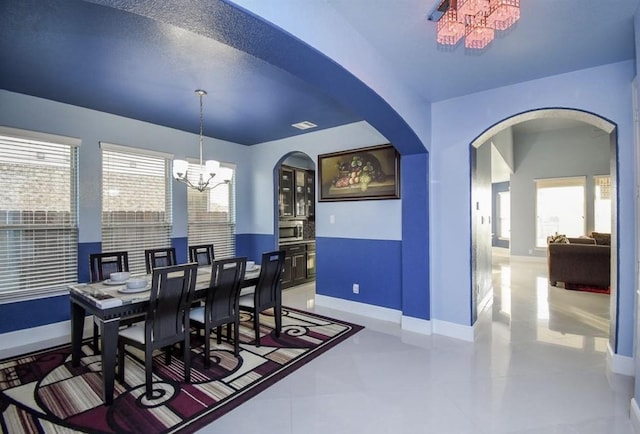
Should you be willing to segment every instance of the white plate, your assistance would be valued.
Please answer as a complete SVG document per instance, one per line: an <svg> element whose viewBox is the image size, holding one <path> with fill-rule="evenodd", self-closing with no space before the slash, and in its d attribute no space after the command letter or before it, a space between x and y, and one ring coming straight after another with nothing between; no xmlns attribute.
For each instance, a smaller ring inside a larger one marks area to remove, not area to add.
<svg viewBox="0 0 640 434"><path fill-rule="evenodd" d="M141 288L131 289L125 288L127 287L119 288L118 291L119 293L128 294L143 292L148 291L150 290L150 286L149 284L146 286Z"/></svg>
<svg viewBox="0 0 640 434"><path fill-rule="evenodd" d="M111 279L107 279L102 282L102 283L109 286L113 286L124 285L126 284L126 280L124 281L111 281Z"/></svg>
<svg viewBox="0 0 640 434"><path fill-rule="evenodd" d="M259 265L255 265L251 268L246 268L246 272L252 272L257 271L261 268L260 267Z"/></svg>

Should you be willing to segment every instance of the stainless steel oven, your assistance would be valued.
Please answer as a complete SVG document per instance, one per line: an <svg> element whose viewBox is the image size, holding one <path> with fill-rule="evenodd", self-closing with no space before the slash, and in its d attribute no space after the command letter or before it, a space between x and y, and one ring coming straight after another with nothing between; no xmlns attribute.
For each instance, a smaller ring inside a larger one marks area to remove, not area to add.
<svg viewBox="0 0 640 434"><path fill-rule="evenodd" d="M283 243L284 242L299 241L303 241L303 222L296 220L279 220L279 242Z"/></svg>

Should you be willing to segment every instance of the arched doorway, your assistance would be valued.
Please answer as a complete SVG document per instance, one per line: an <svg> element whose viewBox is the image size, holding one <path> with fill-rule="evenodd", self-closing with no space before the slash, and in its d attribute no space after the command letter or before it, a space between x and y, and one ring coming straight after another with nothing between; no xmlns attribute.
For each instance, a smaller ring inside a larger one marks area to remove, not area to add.
<svg viewBox="0 0 640 434"><path fill-rule="evenodd" d="M512 116L490 127L473 141L470 149L471 155L471 280L472 322L476 321L479 313L492 297L491 288L491 208L487 206L487 201L491 202L491 157L487 155L486 149L481 150L484 145L500 138L503 151L508 153L509 138L500 137L515 127L531 121L548 119L557 124L568 123L573 126L578 125L587 125L603 136L601 141L604 146L608 146L608 165L611 187L611 285L610 308L611 314L609 330L609 341L612 349L616 347L616 336L618 312L617 305L618 290L617 285L618 260L617 255L617 233L618 229L617 210L617 136L615 124L597 115L580 110L564 108L552 108L529 111ZM532 217L528 223L534 225L536 219ZM511 136L511 145L513 148L513 136ZM488 160L489 167L485 166Z"/></svg>
<svg viewBox="0 0 640 434"><path fill-rule="evenodd" d="M285 251L285 263L282 281L283 289L294 286L314 282L316 271L315 226L315 204L316 200L315 175L316 164L305 152L294 151L287 154L280 159L274 169L274 233L276 237L277 249Z"/></svg>

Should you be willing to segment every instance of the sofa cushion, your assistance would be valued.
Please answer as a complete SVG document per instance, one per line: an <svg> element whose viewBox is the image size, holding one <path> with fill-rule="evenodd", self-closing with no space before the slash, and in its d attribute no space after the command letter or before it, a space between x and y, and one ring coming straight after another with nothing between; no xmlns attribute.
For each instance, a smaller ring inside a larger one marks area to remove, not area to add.
<svg viewBox="0 0 640 434"><path fill-rule="evenodd" d="M603 233L595 232L596 231L592 232L590 236L596 240L596 244L601 245L611 245L611 234L609 233Z"/></svg>

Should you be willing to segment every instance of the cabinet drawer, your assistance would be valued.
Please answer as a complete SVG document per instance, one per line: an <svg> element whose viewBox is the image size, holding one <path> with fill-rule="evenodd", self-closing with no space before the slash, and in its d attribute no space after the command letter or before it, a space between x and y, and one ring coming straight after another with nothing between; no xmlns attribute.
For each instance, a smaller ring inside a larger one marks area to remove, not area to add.
<svg viewBox="0 0 640 434"><path fill-rule="evenodd" d="M293 246L289 246L285 248L286 255L293 255L297 253L304 252L305 252L306 248L304 245L297 245Z"/></svg>

